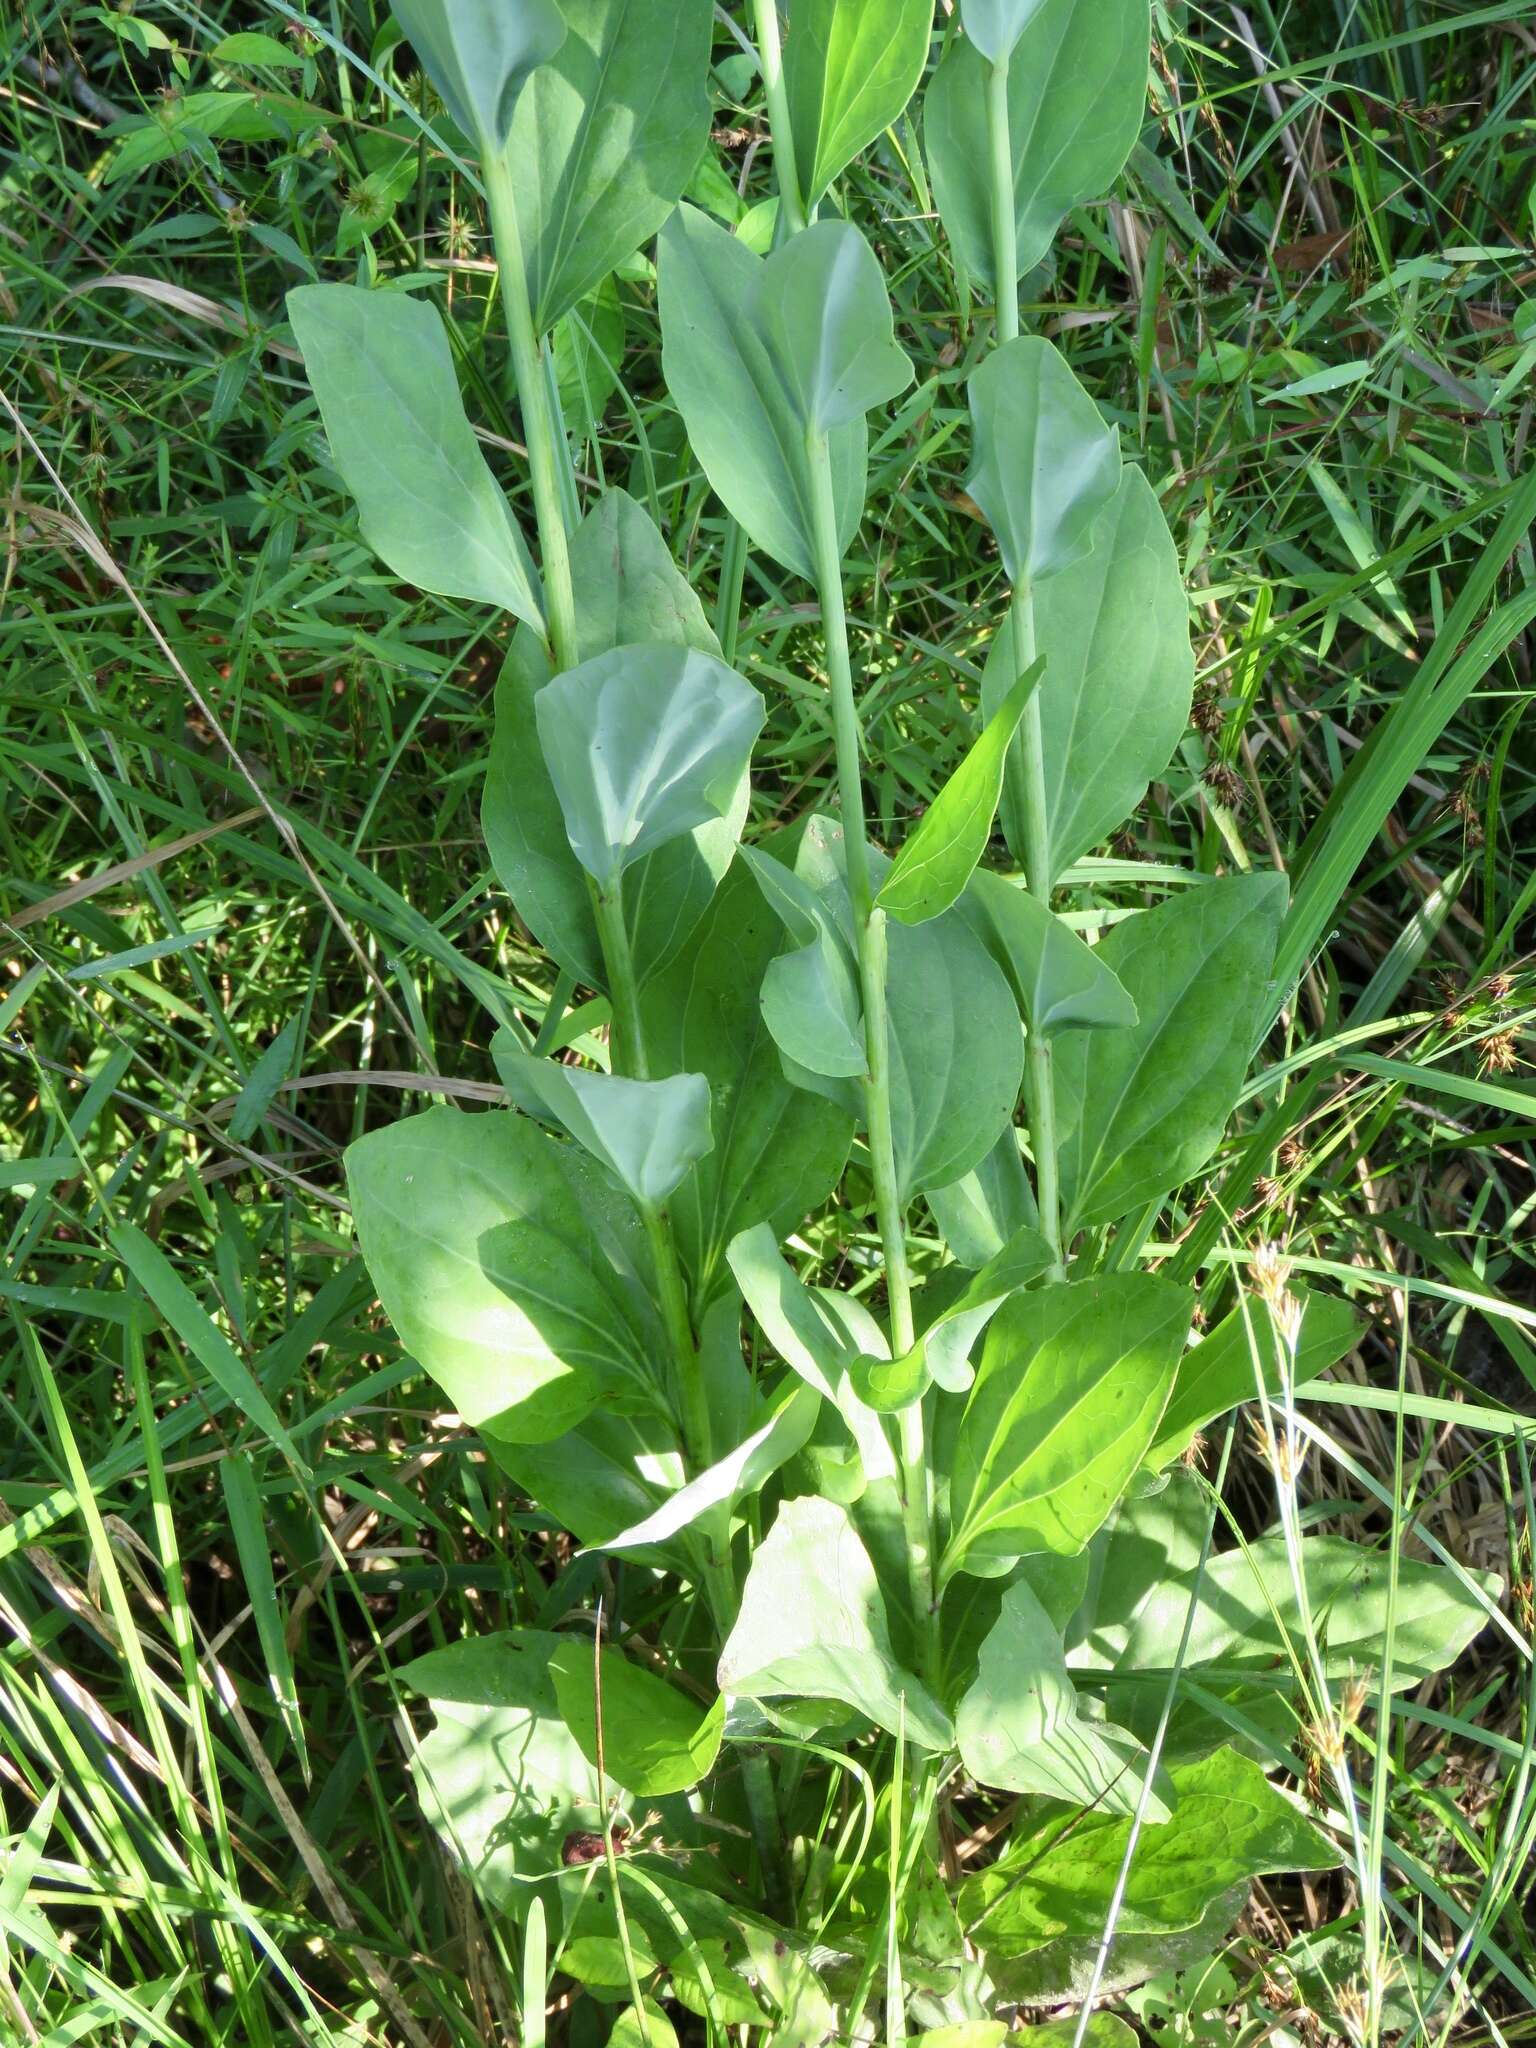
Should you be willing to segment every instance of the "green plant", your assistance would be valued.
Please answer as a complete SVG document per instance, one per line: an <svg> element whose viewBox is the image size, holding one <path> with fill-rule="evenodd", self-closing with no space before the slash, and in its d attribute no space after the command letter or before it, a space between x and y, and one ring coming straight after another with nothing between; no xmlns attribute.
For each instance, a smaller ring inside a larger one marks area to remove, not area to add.
<svg viewBox="0 0 1536 2048"><path fill-rule="evenodd" d="M665 77L647 9L563 8L572 33L506 49L463 44L460 13L400 10L482 170L495 227L538 523L539 574L466 425L436 315L401 291L308 287L290 301L336 461L388 566L426 588L499 605L522 621L501 687L486 837L516 908L565 976L533 1033L508 1009L497 1066L520 1114L429 1112L362 1139L349 1164L363 1249L400 1335L522 1487L585 1544L703 1589L708 1606L663 1647L699 1700L607 1649L597 1661L536 1630L435 1655L407 1671L439 1713L421 1763L422 1789L493 1899L519 1909L540 1883L560 1902L564 1965L603 1988L663 1981L718 2022L771 2006L787 2036L826 2000L981 2022L997 1999L1060 1997L1113 1902L1127 1940L1209 1943L1247 1876L1331 1854L1251 1761L1283 1755L1293 1712L1268 1675L1297 1646L1318 1720L1358 1659L1409 1685L1482 1623L1475 1585L1328 1549L1296 1528L1210 1560L1210 1509L1193 1479L1157 1483L1206 1419L1269 1383L1282 1464L1294 1384L1349 1343L1275 1277L1251 1335L1241 1307L1192 1350L1185 1287L1139 1268L1164 1197L1210 1159L1283 987L1270 985L1286 894L1278 877L1195 877L1088 949L1055 913L1055 891L1163 769L1184 728L1191 682L1174 557L1154 496L1049 344L1018 336L1014 291L998 291L997 347L972 370L973 497L993 526L1012 593L988 658L987 720L974 748L889 866L869 842L840 560L862 511L865 419L907 383L875 257L855 228L832 220L799 229L764 260L688 211L666 223L659 266L666 375L700 461L751 543L818 591L841 800L787 843L739 845L760 702L730 667L647 513L610 490L579 520L548 367L554 324L671 211L688 161L639 209L587 160L637 98L619 79ZM988 122L995 185L969 213L936 124L928 144L952 242L978 279L1015 279L1061 211L1115 172L1097 159L1044 200L1012 146L1013 80L1030 69L967 14L930 88L962 141ZM950 1894L935 1815L955 1751L978 1782L1030 1800L1002 1857ZM714 1768L713 1814L740 1800L778 1921L748 1917L730 1883L744 1868L681 1795ZM893 1855L878 1889L824 1821L855 1762ZM859 1146L820 1254L844 1290L805 1287L779 1245L833 1190L855 1129ZM555 1061L573 983L607 998L611 1071ZM996 806L1027 886L978 870ZM543 81L580 122L518 121ZM618 1890L602 1898L578 1861L592 1838ZM985 1986L959 1971L961 1926L987 1957ZM874 1727L886 1733L838 1765L824 1745ZM1045 35L1060 8L1017 9L1020 35ZM1022 1077L1034 1182L1012 1130ZM761 1340L749 1375L741 1362L742 1301ZM828 143L801 180L811 205L834 154ZM1210 1664L1204 1699L1166 1677ZM613 81L613 106L579 96L592 76ZM925 1201L947 1252L911 1228Z"/></svg>

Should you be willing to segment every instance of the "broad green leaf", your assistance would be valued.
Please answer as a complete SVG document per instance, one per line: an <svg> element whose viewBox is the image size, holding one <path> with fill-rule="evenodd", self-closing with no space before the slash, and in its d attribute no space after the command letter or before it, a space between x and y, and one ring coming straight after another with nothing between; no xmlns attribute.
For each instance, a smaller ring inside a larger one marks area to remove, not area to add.
<svg viewBox="0 0 1536 2048"><path fill-rule="evenodd" d="M566 38L566 24L556 0L443 0L393 0L393 11L454 123L485 152L500 151L509 136L516 104L532 72L555 56Z"/></svg>
<svg viewBox="0 0 1536 2048"><path fill-rule="evenodd" d="M1009 58L1028 25L1046 4L1046 0L960 0L960 14L966 37L990 63Z"/></svg>
<svg viewBox="0 0 1536 2048"><path fill-rule="evenodd" d="M640 1797L651 1798L687 1790L708 1774L718 1754L724 1728L725 1700L719 1697L706 1709L652 1672L606 1645L595 1659L592 1643L567 1637L549 1658L549 1671L562 1720L589 1762L598 1762L599 1686L604 1769Z"/></svg>
<svg viewBox="0 0 1536 2048"><path fill-rule="evenodd" d="M951 1478L951 1538L940 1575L945 1581L972 1558L982 1561L1048 1551L1070 1555L1080 1550L1105 1520L1143 1460L1166 1400L1189 1326L1191 1302L1184 1291L1149 1275L1125 1272L1033 1291L1007 1301L988 1327L982 1360L956 1439Z"/></svg>
<svg viewBox="0 0 1536 2048"><path fill-rule="evenodd" d="M1332 1845L1262 1773L1257 1765L1226 1748L1208 1758L1170 1771L1174 1795L1170 1819L1140 1828L1116 1925L1127 1934L1173 1931L1196 1924L1212 1901L1239 1883L1273 1872L1332 1869L1341 1860ZM961 1888L960 1911L982 1949L1014 1953L1063 1935L1100 1935L1131 1836L1132 1818L1098 1812L1071 1816L1055 1806L1031 1812L1030 1821L1015 1830L1002 1857Z"/></svg>
<svg viewBox="0 0 1536 2048"><path fill-rule="evenodd" d="M1123 1630L1095 1629L1093 1662L1126 1672L1158 1671L1173 1665L1194 1593L1195 1610L1185 1662L1190 1667L1216 1663L1232 1671L1271 1674L1289 1669L1288 1643L1305 1655L1301 1618L1284 1536L1278 1533L1208 1560L1196 1591L1195 1570L1159 1575ZM1301 1555L1309 1605L1331 1679L1380 1672L1390 1604L1390 1561L1384 1554L1332 1535L1315 1533L1302 1539ZM1392 1677L1394 1690L1407 1690L1452 1663L1484 1625L1502 1589L1496 1574L1472 1572L1467 1581L1445 1567L1403 1556L1398 1562Z"/></svg>
<svg viewBox="0 0 1536 2048"><path fill-rule="evenodd" d="M974 875L962 901L970 921L1009 980L1028 1028L1046 1034L1069 1027L1114 1029L1127 1028L1137 1021L1136 1008L1127 992L1101 958L1036 897L1000 876L980 871Z"/></svg>
<svg viewBox="0 0 1536 2048"><path fill-rule="evenodd" d="M911 363L895 342L890 301L878 262L860 231L845 221L819 222L796 234L764 262L758 277L757 307L760 326L795 418L805 431L821 434L861 421L869 410L897 395L911 380Z"/></svg>
<svg viewBox="0 0 1536 2048"><path fill-rule="evenodd" d="M1010 742L1041 674L1038 663L1022 676L984 726L982 731L901 849L879 891L876 904L904 924L919 924L939 914L957 901L985 851L1000 798Z"/></svg>
<svg viewBox="0 0 1536 2048"><path fill-rule="evenodd" d="M783 372L766 339L764 304L772 298L775 256L763 259L691 206L679 206L658 238L658 273L663 341L663 366L670 393L682 415L691 444L715 492L755 543L787 569L815 581L810 467L804 426L785 388ZM828 434L838 541L845 548L861 518L866 484L867 430L858 417Z"/></svg>
<svg viewBox="0 0 1536 2048"><path fill-rule="evenodd" d="M716 1680L723 1693L759 1699L787 1695L841 1701L889 1732L930 1750L946 1750L954 1738L948 1717L916 1676L896 1665L875 1570L845 1511L836 1504L807 1496L783 1502L769 1534L752 1556L737 1620L721 1654Z"/></svg>
<svg viewBox="0 0 1536 2048"><path fill-rule="evenodd" d="M753 848L743 847L741 852L766 902L794 944L769 962L761 982L760 1005L765 1025L787 1061L811 1074L841 1078L864 1076L868 1064L860 990L852 948L836 917L812 887L784 864Z"/></svg>
<svg viewBox="0 0 1536 2048"><path fill-rule="evenodd" d="M643 2013L633 2005L627 2005L619 2012L608 2034L606 2048L678 2048L678 2037L671 2020L660 2006L650 1999L644 1999Z"/></svg>
<svg viewBox="0 0 1536 2048"><path fill-rule="evenodd" d="M613 889L624 869L645 854L731 811L766 711L757 691L715 656L665 645L633 645L603 653L558 676L539 692L534 704L539 737L572 849L587 872L605 889Z"/></svg>
<svg viewBox="0 0 1536 2048"><path fill-rule="evenodd" d="M1105 2011L1092 2014L1081 2037L1076 2018L1014 2028L1001 2021L968 2021L924 2032L912 2039L912 2048L1006 2048L1056 2048L1136 2048L1136 2037L1124 2021Z"/></svg>
<svg viewBox="0 0 1536 2048"><path fill-rule="evenodd" d="M293 46L263 33L247 31L232 33L223 37L207 54L213 62L232 65L253 65L269 68L302 68L307 60L304 54Z"/></svg>
<svg viewBox="0 0 1536 2048"><path fill-rule="evenodd" d="M1062 1193L1067 1229L1113 1220L1185 1181L1213 1155L1237 1099L1263 1018L1275 943L1288 895L1284 876L1263 873L1228 877L1195 887L1113 927L1098 949L1101 960L1116 976L1137 1008L1138 1023L1122 1031L1069 1033L1056 1043L1055 1072Z"/></svg>
<svg viewBox="0 0 1536 2048"><path fill-rule="evenodd" d="M1038 586L1034 594L1035 652L1046 664L1035 704L1041 727L1051 879L1119 827L1172 757L1187 724L1194 679L1187 606L1173 541L1153 490L1138 469L1125 467L1116 494L1092 526L1089 554ZM983 706L989 712L1004 699L1018 672L1008 622L994 639L984 673ZM1020 860L1025 842L1012 782L1005 787L1000 814L1009 843Z"/></svg>
<svg viewBox="0 0 1536 2048"><path fill-rule="evenodd" d="M1245 1311L1240 1304L1181 1359L1170 1398L1146 1461L1155 1470L1179 1457L1207 1423L1255 1395L1259 1371L1272 1395L1282 1384L1269 1312L1256 1300ZM1348 1302L1336 1296L1312 1294L1292 1284L1303 1311L1297 1354L1287 1365L1295 1385L1306 1384L1347 1355L1359 1337L1360 1321Z"/></svg>
<svg viewBox="0 0 1536 2048"><path fill-rule="evenodd" d="M1115 1813L1132 1814L1138 1809L1147 1777L1146 1752L1125 1732L1081 1718L1060 1638L1032 1589L1021 1578L1006 1588L996 1623L981 1646L977 1676L956 1709L956 1739L965 1768L982 1784L998 1790L1022 1792ZM1155 1790L1148 1794L1147 1820L1168 1819L1169 1804Z"/></svg>
<svg viewBox="0 0 1536 2048"><path fill-rule="evenodd" d="M891 922L886 931L891 1118L899 1188L902 1198L958 1179L985 1156L1012 1118L1022 1070L1023 1044L1014 1001L1003 977L960 913L954 909L915 927ZM842 869L840 827L823 817L811 818L801 840L796 870L819 898L851 954L854 926ZM848 1083L797 1072L794 1077L860 1109L860 1093ZM889 863L872 853L871 866L875 887L882 886Z"/></svg>
<svg viewBox="0 0 1536 2048"><path fill-rule="evenodd" d="M1009 579L1016 587L1035 586L1080 560L1091 549L1093 524L1114 497L1122 474L1117 435L1054 346L1040 337L1022 335L995 348L968 380L975 454L965 487L993 528ZM1019 686L1014 683L1002 704L1012 704Z"/></svg>
<svg viewBox="0 0 1536 2048"><path fill-rule="evenodd" d="M999 1997L1046 2010L1081 2001L1088 1996L1109 1997L1132 1991L1152 1977L1202 1969L1222 1949L1248 1901L1250 1887L1246 1880L1217 1895L1193 1926L1170 1933L1134 1934L1117 1931L1105 1949L1102 1924L1094 1935L1060 1937L1042 1944L1027 1936L1023 1947L1000 1941L986 1952L986 1968ZM1129 2048L1122 2022L1115 2023L1122 2030L1094 2037L1105 2048ZM1053 2022L1046 2039L1063 2048L1059 2027ZM1069 2048L1076 2021L1069 2021L1065 2048ZM1111 2015L1100 2012L1094 2021L1110 2021Z"/></svg>
<svg viewBox="0 0 1536 2048"><path fill-rule="evenodd" d="M538 634L520 627L496 685L494 730L482 805L482 823L492 864L530 931L559 964L591 988L607 986L586 876L572 851L538 738L534 702L553 672ZM679 571L649 515L623 490L609 489L584 518L570 541L578 653L584 661L628 643L663 643L717 655L720 649L696 595ZM693 928L731 860L748 796L744 783L730 817L705 824L639 862L625 877L623 906L641 979L664 963Z"/></svg>
<svg viewBox="0 0 1536 2048"><path fill-rule="evenodd" d="M813 1434L822 1401L812 1386L790 1382L788 1392L778 1399L768 1419L748 1437L669 1496L653 1514L592 1546L614 1552L646 1549L664 1543L719 1506L728 1509L761 1490L767 1479L800 1451Z"/></svg>
<svg viewBox="0 0 1536 2048"><path fill-rule="evenodd" d="M1231 1749L1220 1749L1211 1757L1171 1768L1171 1818L1140 1830L1116 1925L1126 1933L1164 1933L1195 1925L1210 1903L1237 1884L1281 1870L1334 1870L1338 1850L1266 1779L1261 1768ZM961 1886L961 1916L983 1949L1014 1954L1064 1935L1100 1935L1134 1824L1125 1816L1092 1811L1070 1818L1060 1805L1035 1811L994 1864Z"/></svg>
<svg viewBox="0 0 1536 2048"><path fill-rule="evenodd" d="M974 1168L951 1184L926 1190L926 1200L948 1248L959 1264L974 1269L986 1266L1024 1227L1039 1225L1034 1193L1021 1157L1017 1133L1010 1124Z"/></svg>
<svg viewBox="0 0 1536 2048"><path fill-rule="evenodd" d="M525 1053L503 1028L492 1045L498 1071L514 1102L534 1116L556 1122L621 1181L638 1202L652 1206L665 1201L693 1164L712 1149L710 1089L702 1074L679 1073L660 1080L642 1081L581 1068Z"/></svg>
<svg viewBox="0 0 1536 2048"><path fill-rule="evenodd" d="M665 1355L658 1320L639 1277L646 1269L643 1233L627 1200L584 1155L516 1114L435 1108L368 1134L348 1148L346 1163L353 1212L364 1256L383 1305L403 1342L471 1427L514 1441L541 1442L567 1431L603 1397L645 1401L651 1386L652 1360Z"/></svg>
<svg viewBox="0 0 1536 2048"><path fill-rule="evenodd" d="M853 1130L849 1111L788 1081L758 998L760 988L782 942L781 923L764 901L751 871L742 863L728 872L705 915L681 951L645 985L641 1001L643 1030L653 1070L693 1071L706 1077L713 1109L714 1148L693 1167L668 1204L678 1248L699 1296L707 1298L718 1284L726 1246L738 1234L764 1221L782 1238L825 1199L841 1176Z"/></svg>
<svg viewBox="0 0 1536 2048"><path fill-rule="evenodd" d="M513 1444L488 1435L487 1448L519 1488L587 1548L598 1548L658 1513L683 1485L686 1477L674 1422L657 1414L629 1415L595 1409L573 1429L546 1442L531 1445ZM690 1571L692 1567L682 1548L657 1537L636 1560Z"/></svg>
<svg viewBox="0 0 1536 2048"><path fill-rule="evenodd" d="M899 118L917 86L926 62L933 23L932 0L795 0L785 52L784 75L800 191L807 207L813 208L839 173Z"/></svg>
<svg viewBox="0 0 1536 2048"><path fill-rule="evenodd" d="M393 573L435 594L496 604L541 632L542 614L535 573L527 549L465 416L442 319L434 306L397 291L320 283L296 287L287 294L288 312L317 401L336 468L358 505L362 537Z"/></svg>
<svg viewBox="0 0 1536 2048"><path fill-rule="evenodd" d="M1107 194L1137 139L1145 106L1150 44L1149 0L1041 0L1013 51L1008 74L1008 105L1014 169L1018 277L1044 258L1061 219L1074 207ZM949 238L973 278L993 285L990 162L986 137L987 58L969 40L953 41L927 89L924 106L924 141L937 204Z"/></svg>
<svg viewBox="0 0 1536 2048"><path fill-rule="evenodd" d="M108 186L142 171L153 164L187 152L205 138L244 142L293 140L328 121L326 110L287 97L279 102L268 95L251 92L206 91L186 93L161 104L143 123L124 132L102 180Z"/></svg>
<svg viewBox="0 0 1536 2048"><path fill-rule="evenodd" d="M708 140L709 113L707 81L713 23L710 0L559 0L568 32L558 51L534 73L517 104L505 150L536 328L545 332L659 231L691 177Z"/></svg>

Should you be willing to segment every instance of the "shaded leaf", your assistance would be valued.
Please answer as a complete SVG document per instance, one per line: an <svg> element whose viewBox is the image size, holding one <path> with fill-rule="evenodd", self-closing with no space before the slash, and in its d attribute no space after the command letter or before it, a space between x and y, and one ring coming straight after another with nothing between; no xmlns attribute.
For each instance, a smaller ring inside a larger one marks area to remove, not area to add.
<svg viewBox="0 0 1536 2048"><path fill-rule="evenodd" d="M548 1668L560 1715L589 1763L597 1763L597 1692L600 1683L604 1768L637 1795L650 1798L687 1790L708 1774L718 1753L724 1727L725 1701L718 1697L707 1709L614 1648L604 1646L595 1660L591 1643L566 1637L550 1656Z"/></svg>
<svg viewBox="0 0 1536 2048"><path fill-rule="evenodd" d="M814 224L791 237L764 262L758 275L757 308L761 329L795 419L805 431L821 434L860 421L871 408L897 395L911 380L911 364L894 340L891 308L881 268L863 235L848 222L830 220Z"/></svg>
<svg viewBox="0 0 1536 2048"><path fill-rule="evenodd" d="M868 1066L861 998L851 943L834 912L826 906L814 889L791 869L758 850L746 846L741 851L768 904L795 944L769 962L761 984L760 1011L775 1043L788 1061L812 1074L843 1078L865 1075Z"/></svg>
<svg viewBox="0 0 1536 2048"><path fill-rule="evenodd" d="M1136 1008L1127 991L1098 955L1037 897L999 876L978 871L963 899L968 918L1009 980L1028 1028L1046 1034L1069 1027L1113 1029L1131 1027L1137 1020Z"/></svg>
<svg viewBox="0 0 1536 2048"><path fill-rule="evenodd" d="M795 0L792 27L785 50L784 73L800 191L807 207L814 207L837 175L900 116L916 88L926 61L933 22L932 0Z"/></svg>
<svg viewBox="0 0 1536 2048"><path fill-rule="evenodd" d="M733 1508L739 1501L758 1492L769 1477L799 1452L814 1430L821 1403L813 1386L790 1383L790 1391L777 1401L769 1418L730 1452L687 1481L648 1517L592 1546L614 1552L647 1548L664 1543L716 1507Z"/></svg>
<svg viewBox="0 0 1536 2048"><path fill-rule="evenodd" d="M1213 1155L1238 1097L1266 1010L1269 974L1288 891L1283 875L1258 873L1223 878L1191 889L1113 927L1098 952L1136 1005L1138 1023L1121 1031L1068 1034L1056 1042L1055 1070L1062 1194L1067 1229L1113 1220L1186 1180Z"/></svg>
<svg viewBox="0 0 1536 2048"><path fill-rule="evenodd" d="M517 101L531 73L554 56L566 38L565 22L555 0L520 0L512 7L503 0L395 0L393 11L451 117L462 133L488 151L499 150L508 138Z"/></svg>
<svg viewBox="0 0 1536 2048"><path fill-rule="evenodd" d="M524 541L465 417L442 319L434 306L397 291L318 283L292 288L286 301L337 469L358 505L362 537L393 573L435 594L493 603L542 632L536 576Z"/></svg>
<svg viewBox="0 0 1536 2048"><path fill-rule="evenodd" d="M1023 335L997 346L971 376L967 389L972 413L974 457L965 487L994 530L1009 579L1016 586L1035 586L1089 553L1092 525L1115 495L1122 471L1117 435L1051 342ZM1014 684L1002 704L1012 703L1019 687Z"/></svg>
<svg viewBox="0 0 1536 2048"><path fill-rule="evenodd" d="M541 1120L556 1122L622 1182L632 1196L643 1204L659 1204L674 1190L692 1164L712 1150L709 1088L703 1076L685 1073L650 1082L597 1072L525 1053L503 1026L492 1045L498 1072L516 1104Z"/></svg>

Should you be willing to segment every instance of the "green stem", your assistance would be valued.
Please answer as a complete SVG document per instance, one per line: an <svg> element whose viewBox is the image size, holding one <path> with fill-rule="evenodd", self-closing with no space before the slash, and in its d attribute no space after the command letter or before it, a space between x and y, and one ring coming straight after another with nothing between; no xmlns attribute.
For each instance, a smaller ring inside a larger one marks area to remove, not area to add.
<svg viewBox="0 0 1536 2048"><path fill-rule="evenodd" d="M576 665L578 650L564 499L560 478L561 462L538 335L535 331L509 168L505 158L487 150L482 163L526 445L540 547L549 648L557 673Z"/></svg>
<svg viewBox="0 0 1536 2048"><path fill-rule="evenodd" d="M993 264L995 274L996 338L1000 343L1019 337L1017 243L1013 160L1008 103L1009 60L1006 55L990 66L987 93L987 120L990 169Z"/></svg>
<svg viewBox="0 0 1536 2048"><path fill-rule="evenodd" d="M1026 1034L1025 1103L1036 1170L1036 1189L1041 1228L1052 1253L1051 1279L1065 1279L1061 1240L1058 1146L1051 1044L1048 1035L1031 1029ZM1025 879L1029 892L1049 910L1051 890L1050 854L1044 776L1044 752L1038 689L1029 698L1009 760L1009 779L1023 823ZM1021 675L1036 659L1033 593L1026 582L1015 590L1009 621L1014 673Z"/></svg>
<svg viewBox="0 0 1536 2048"><path fill-rule="evenodd" d="M846 879L854 918L868 1069L863 1086L865 1115L889 1305L892 1353L898 1357L913 1347L914 1334L904 1215L895 1162L891 1109L885 913L874 907L861 776L859 720L852 675L829 454L825 434L810 432L807 437L816 568L830 678ZM910 1595L926 1672L931 1672L938 1642L933 1583L932 1507L922 1404L917 1401L900 1412L901 1487Z"/></svg>
<svg viewBox="0 0 1536 2048"><path fill-rule="evenodd" d="M799 188L792 124L784 79L777 0L753 0L759 57L773 142L775 172L785 230L792 233L807 225L806 207Z"/></svg>

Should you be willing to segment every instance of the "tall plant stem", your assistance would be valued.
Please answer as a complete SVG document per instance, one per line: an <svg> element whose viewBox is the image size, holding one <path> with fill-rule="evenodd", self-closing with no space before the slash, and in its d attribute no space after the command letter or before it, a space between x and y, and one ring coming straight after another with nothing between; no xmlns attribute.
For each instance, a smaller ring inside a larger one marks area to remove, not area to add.
<svg viewBox="0 0 1536 2048"><path fill-rule="evenodd" d="M1065 1279L1061 1237L1058 1150L1052 1051L1048 1035L1030 1028L1026 1034L1025 1103L1036 1170L1036 1189L1041 1229L1052 1252L1051 1279ZM1029 698L1009 760L1009 778L1024 825L1024 867L1027 888L1048 910L1052 883L1045 789L1043 740L1038 689ZM1009 620L1014 674L1022 674L1036 659L1033 592L1026 581L1015 590Z"/></svg>
<svg viewBox="0 0 1536 2048"><path fill-rule="evenodd" d="M1018 337L1017 245L1013 159L1008 103L1009 58L1005 56L991 65L988 76L987 117L991 185L992 243L996 293L996 339L1000 345ZM1051 1278L1065 1279L1061 1240L1057 1138L1051 1046L1047 1035L1029 1029L1026 1042L1025 1103L1036 1167L1037 1198L1042 1231L1052 1251ZM1037 689L1028 702L1009 759L1009 782L1025 827L1024 866L1028 890L1048 908L1051 888L1050 857L1046 815L1042 723ZM1026 581L1015 590L1010 616L1012 675L1022 675L1036 658L1033 592Z"/></svg>
<svg viewBox="0 0 1536 2048"><path fill-rule="evenodd" d="M535 330L509 169L505 159L487 150L482 163L528 460L540 546L548 643L556 672L576 666L577 640L564 499L559 471L564 451L558 448L539 338Z"/></svg>
<svg viewBox="0 0 1536 2048"><path fill-rule="evenodd" d="M867 1066L864 1105L890 1314L891 1346L896 1357L911 1349L914 1337L904 1213L896 1170L891 1112L885 913L874 906L861 776L859 720L852 675L829 454L825 434L813 431L807 435L817 578L830 678L846 879L855 923ZM900 1456L910 1595L926 1672L931 1671L937 1642L933 1587L932 1504L922 1405L916 1401L900 1412Z"/></svg>
<svg viewBox="0 0 1536 2048"><path fill-rule="evenodd" d="M538 335L535 330L509 172L504 159L487 150L483 167L528 455L542 565L550 653L557 673L576 665L578 651L561 466L566 460L562 437L557 437ZM702 1472L713 1460L711 1416L685 1281L667 1212L658 1204L639 1204L656 1276L658 1300L671 1349L674 1388L690 1472ZM615 1070L637 1080L649 1078L635 967L619 887L603 890L591 884L591 896L613 1004ZM722 1634L728 1631L739 1604L730 1559L728 1523L717 1517L704 1525L706 1593Z"/></svg>
<svg viewBox="0 0 1536 2048"><path fill-rule="evenodd" d="M992 248L995 276L996 338L999 343L1017 338L1019 332L1016 222L1013 161L1008 103L1009 61L1007 55L990 65L987 95L987 121L991 182Z"/></svg>
<svg viewBox="0 0 1536 2048"><path fill-rule="evenodd" d="M792 233L807 225L806 207L800 191L792 125L784 79L777 0L754 0L758 53L773 142L774 168L785 230Z"/></svg>

